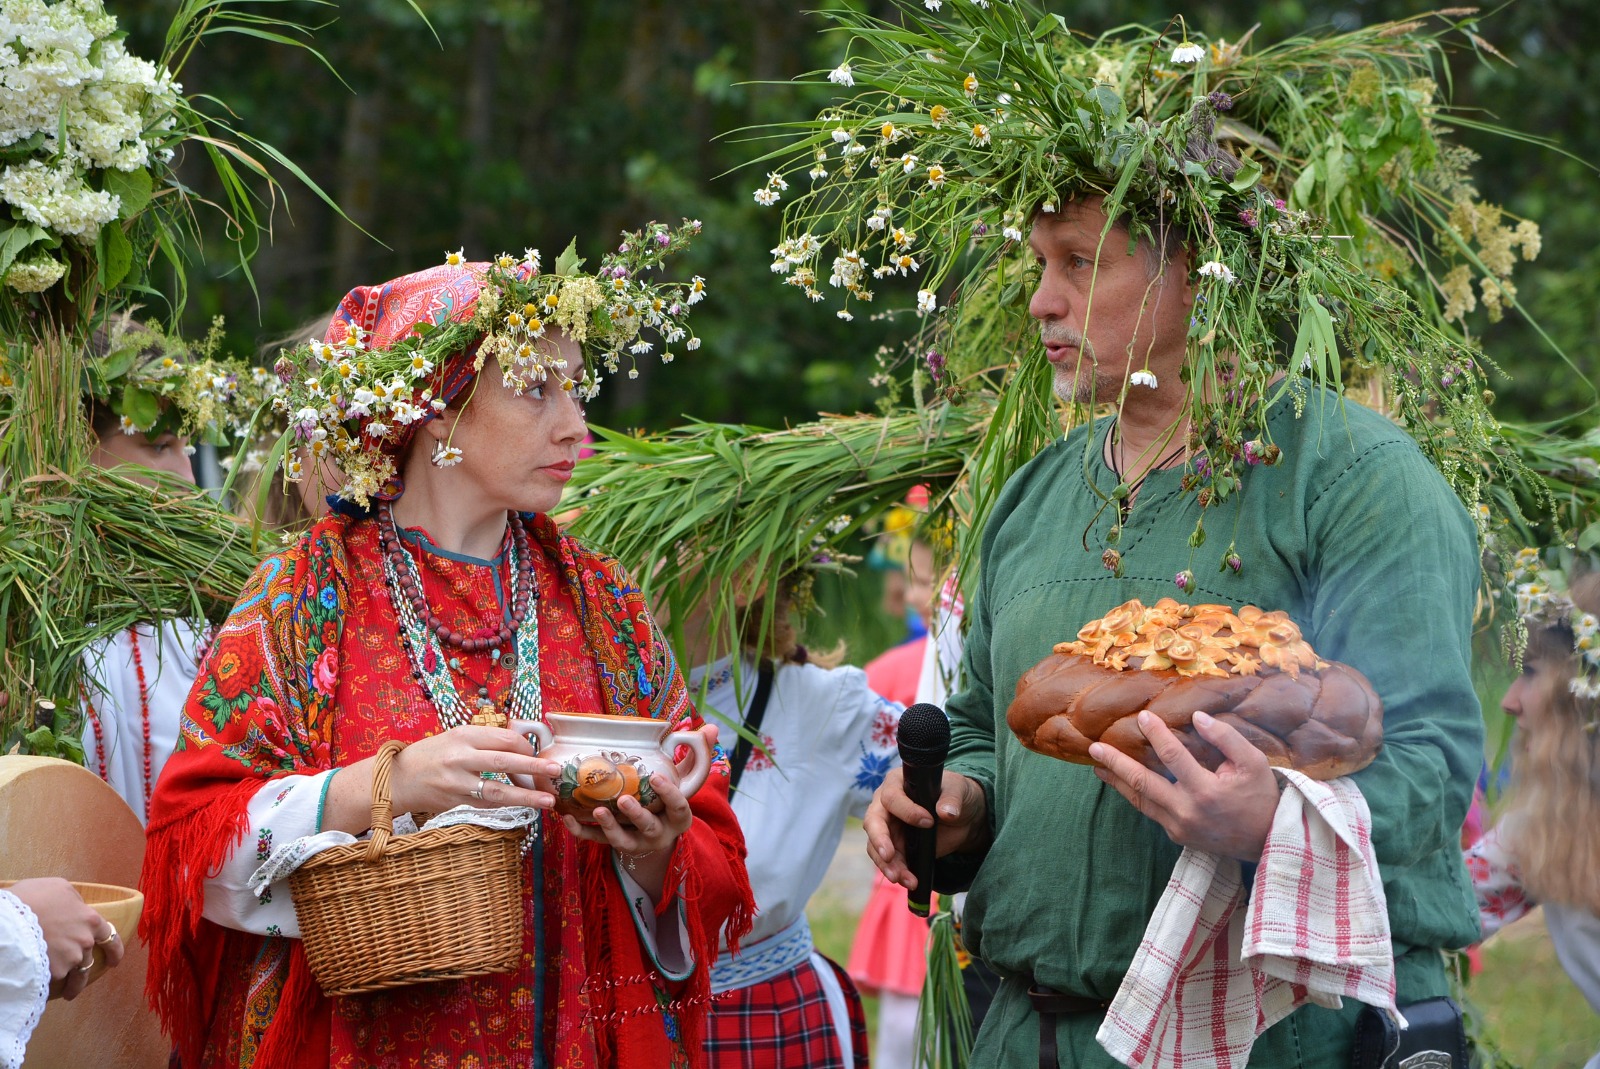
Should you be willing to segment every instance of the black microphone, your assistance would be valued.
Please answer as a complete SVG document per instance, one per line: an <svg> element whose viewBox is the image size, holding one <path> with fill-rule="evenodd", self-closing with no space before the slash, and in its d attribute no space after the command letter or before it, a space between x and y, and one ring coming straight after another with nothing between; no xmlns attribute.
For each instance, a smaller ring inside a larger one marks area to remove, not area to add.
<svg viewBox="0 0 1600 1069"><path fill-rule="evenodd" d="M908 905L913 914L923 918L929 915L936 851L937 821L936 804L941 792L943 766L949 750L950 728L946 715L937 705L918 703L906 709L898 724L898 747L903 769L905 793L910 800L934 816L936 826L924 828L904 824L904 840L907 865L916 880L917 887L909 892Z"/></svg>

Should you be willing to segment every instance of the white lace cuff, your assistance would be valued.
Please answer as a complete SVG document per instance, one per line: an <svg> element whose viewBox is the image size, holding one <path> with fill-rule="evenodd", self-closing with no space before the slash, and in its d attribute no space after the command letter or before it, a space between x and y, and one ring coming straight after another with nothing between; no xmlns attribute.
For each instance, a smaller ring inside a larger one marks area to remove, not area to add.
<svg viewBox="0 0 1600 1069"><path fill-rule="evenodd" d="M26 1045L42 1015L48 998L50 979L48 950L42 929L34 913L16 896L0 890L0 1069L18 1069L22 1063Z"/></svg>

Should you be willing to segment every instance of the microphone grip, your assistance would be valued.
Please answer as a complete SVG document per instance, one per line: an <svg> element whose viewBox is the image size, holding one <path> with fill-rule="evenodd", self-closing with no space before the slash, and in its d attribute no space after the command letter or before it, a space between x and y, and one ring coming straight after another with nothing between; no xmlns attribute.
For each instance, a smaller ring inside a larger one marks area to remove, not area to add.
<svg viewBox="0 0 1600 1069"><path fill-rule="evenodd" d="M905 853L908 867L916 881L916 887L909 892L908 904L912 913L922 918L929 915L936 856L937 820L936 804L941 793L943 762L931 765L917 765L903 763L904 788L908 798L934 816L936 826L925 828L909 825L904 826Z"/></svg>

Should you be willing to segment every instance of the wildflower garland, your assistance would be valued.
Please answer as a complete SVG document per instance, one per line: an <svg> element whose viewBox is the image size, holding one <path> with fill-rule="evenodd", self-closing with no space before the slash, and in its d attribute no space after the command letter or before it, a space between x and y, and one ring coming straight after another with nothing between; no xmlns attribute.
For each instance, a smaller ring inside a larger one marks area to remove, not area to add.
<svg viewBox="0 0 1600 1069"><path fill-rule="evenodd" d="M876 298L874 286L914 278L929 370L960 345L965 298L998 276L1012 294L1032 283L1021 263L1026 226L1071 198L1102 196L1108 221L1147 241L1178 237L1191 253L1196 302L1182 375L1188 388L1185 487L1203 506L1191 544L1204 541L1205 511L1241 491L1247 468L1281 457L1266 422L1267 408L1284 401L1301 412L1315 386L1342 392L1361 378L1377 378L1393 396L1397 416L1474 512L1491 480L1521 475L1489 411L1488 364L1466 328L1479 298L1492 319L1514 304L1513 262L1538 255L1538 224L1513 218L1479 198L1468 171L1473 154L1448 140L1452 126L1492 129L1447 112L1436 80L1448 34L1481 51L1490 50L1462 12L1250 50L1248 41L1209 40L1176 21L1165 30L1136 27L1089 39L1028 0L897 2L899 25L849 11L833 16L850 35L852 56L826 79L855 94L811 120L783 127L793 142L757 161L769 173L755 200L784 212L771 270L814 302L839 297L839 317ZM1108 402L1121 405L1130 387L1154 382L1144 367Z"/></svg>
<svg viewBox="0 0 1600 1069"><path fill-rule="evenodd" d="M1524 635L1531 628L1564 628L1573 635L1573 652L1578 660L1577 670L1570 684L1570 690L1579 700L1600 701L1600 619L1574 605L1570 598L1567 571L1559 566L1546 561L1538 549L1527 547L1517 553L1507 579L1516 608L1518 623Z"/></svg>
<svg viewBox="0 0 1600 1069"><path fill-rule="evenodd" d="M86 362L83 375L87 393L119 415L122 434L142 434L154 438L169 433L220 446L247 436L254 415L265 398L270 376L262 369L246 370L243 362L218 356L224 330L219 317L204 342L192 346L152 325L123 318L108 330L106 355Z"/></svg>
<svg viewBox="0 0 1600 1069"><path fill-rule="evenodd" d="M468 263L460 250L447 255L446 266L476 273L482 283L470 314L418 325L410 335L379 349L353 324L343 338L313 342L280 355L274 366L282 388L274 390L273 406L287 421L286 437L317 461L331 457L345 476L341 496L364 508L398 473L393 447L415 425L432 418L447 407L441 391L449 361L469 353L476 372L492 357L512 391L522 393L551 380L588 402L598 394L603 373L617 373L627 360L629 377L637 377L637 359L657 350L646 330L658 338L662 364L674 361L674 344L694 352L701 343L686 325L690 309L708 295L704 277L673 283L652 278L667 257L686 248L702 228L699 220L687 220L676 228L657 223L624 235L619 248L603 257L595 274L584 273L573 242L556 261L553 272L542 272L540 251L529 247L520 258L506 253L489 263ZM583 375L575 381L562 373L555 347L540 342L555 330L583 346L586 357ZM298 482L306 473L299 449L284 453L285 479ZM461 462L461 450L446 444L434 462L446 467Z"/></svg>

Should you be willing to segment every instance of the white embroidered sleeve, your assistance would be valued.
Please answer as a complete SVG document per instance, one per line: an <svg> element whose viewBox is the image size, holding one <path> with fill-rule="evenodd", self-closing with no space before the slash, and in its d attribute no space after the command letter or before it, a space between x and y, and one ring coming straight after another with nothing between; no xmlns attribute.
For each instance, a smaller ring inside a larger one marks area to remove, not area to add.
<svg viewBox="0 0 1600 1069"><path fill-rule="evenodd" d="M22 1063L26 1045L41 1017L47 1001L50 982L48 951L42 929L32 911L19 899L8 892L0 891L0 1069L18 1069Z"/></svg>
<svg viewBox="0 0 1600 1069"><path fill-rule="evenodd" d="M842 727L852 723L861 725L853 778L848 789L849 814L858 818L863 817L877 788L881 785L888 771L900 764L897 736L899 722L904 710L904 706L877 695L867 684L865 674L855 669L836 669L834 674L842 680L842 688L835 712L835 723Z"/></svg>
<svg viewBox="0 0 1600 1069"><path fill-rule="evenodd" d="M613 850L613 865L624 893L627 897L640 940L652 962L667 980L677 982L687 979L693 972L695 963L687 932L684 905L681 889L670 915L673 921L662 930L664 918L657 916L654 903L649 895L626 871Z"/></svg>
<svg viewBox="0 0 1600 1069"><path fill-rule="evenodd" d="M265 783L247 805L248 825L246 836L216 874L205 881L204 917L220 925L257 934L298 938L300 933L286 879L269 885L259 898L247 887L250 876L273 851L273 846L321 831L322 809L333 771L318 774L282 777Z"/></svg>
<svg viewBox="0 0 1600 1069"><path fill-rule="evenodd" d="M1465 852L1465 861L1471 878L1478 903L1483 934L1486 938L1530 912L1536 904L1523 888L1521 871L1501 839L1500 826L1492 828Z"/></svg>

